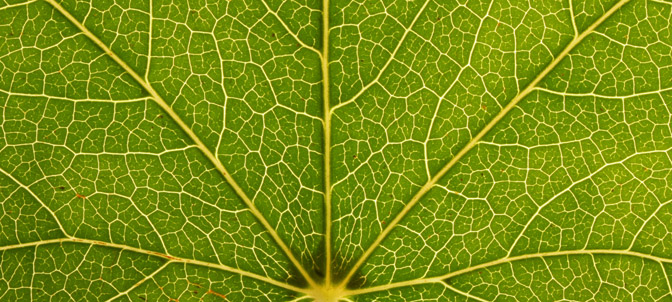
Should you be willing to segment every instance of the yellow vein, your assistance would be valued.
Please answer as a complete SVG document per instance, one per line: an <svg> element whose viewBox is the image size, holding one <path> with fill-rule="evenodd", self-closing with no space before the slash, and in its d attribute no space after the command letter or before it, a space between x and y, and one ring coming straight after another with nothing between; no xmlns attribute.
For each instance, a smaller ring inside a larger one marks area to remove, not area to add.
<svg viewBox="0 0 672 302"><path fill-rule="evenodd" d="M664 258L628 250L610 250L597 249L593 250L579 250L565 251L547 252L523 255L512 257L507 257L466 268L440 276L399 282L378 286L354 290L345 291L347 296L351 296L387 290L395 288L418 285L430 283L443 283L444 280L475 271L502 264L536 258L581 255L607 255L628 256L640 258L662 263L672 263L672 259Z"/></svg>
<svg viewBox="0 0 672 302"><path fill-rule="evenodd" d="M573 29L574 35L575 38L578 34L579 35L578 27L577 27L575 15L573 7L573 1L569 1L569 11Z"/></svg>
<svg viewBox="0 0 672 302"><path fill-rule="evenodd" d="M149 0L149 10L148 17L149 19L148 42L147 61L145 71L144 80L148 82L149 82L150 67L152 55L152 48L153 26L153 1L155 0Z"/></svg>
<svg viewBox="0 0 672 302"><path fill-rule="evenodd" d="M658 90L650 91L638 92L625 95L615 96L606 95L602 94L590 93L581 93L561 92L541 87L536 87L535 90L544 92L560 96L567 97L588 97L610 99L615 99L620 100L624 99L663 93L665 92L672 91L672 87L664 88Z"/></svg>
<svg viewBox="0 0 672 302"><path fill-rule="evenodd" d="M668 274L666 273L666 269L663 262L658 262L661 268L661 270L663 274L665 277L666 283L668 287L668 292L672 293L672 285L670 284L670 280Z"/></svg>
<svg viewBox="0 0 672 302"><path fill-rule="evenodd" d="M180 127L194 142L204 155L214 164L217 169L248 207L250 211L266 229L297 269L303 276L310 285L315 286L316 284L280 237L275 230L256 207L248 196L227 171L223 165L219 160L200 139L192 130L149 84L112 51L97 37L60 5L53 0L45 0L49 3L68 19L73 24L77 27L90 39L137 81L147 92L151 94L154 100Z"/></svg>
<svg viewBox="0 0 672 302"><path fill-rule="evenodd" d="M5 169L0 168L0 171L13 181L19 186L25 190L43 206L50 214L54 219L56 223L59 227L61 231L66 236L70 237L70 236L66 231L58 218L54 212L27 186L15 178L9 173L4 170Z"/></svg>
<svg viewBox="0 0 672 302"><path fill-rule="evenodd" d="M573 189L576 185L588 180L610 167L621 165L633 158L644 155L660 153L665 154L671 150L672 148L669 148L665 150L655 150L632 154L618 161L605 164L588 175L576 181L573 181L571 185L567 186L565 189L558 192L542 204L538 206L534 214L530 217L520 233L516 237L510 247L507 255L511 255L519 242L534 220L540 215L541 211L558 198ZM642 223L640 231L645 227L649 220L655 216L659 209L665 206L669 202L661 203L659 202L659 206L647 220ZM632 245L629 247L632 247L637 239L638 231L633 238Z"/></svg>
<svg viewBox="0 0 672 302"><path fill-rule="evenodd" d="M660 0L650 0L650 2L660 3L661 4L672 5L672 2L668 2Z"/></svg>
<svg viewBox="0 0 672 302"><path fill-rule="evenodd" d="M427 0L420 9L414 18L411 23L406 29L395 49L394 49L386 63L385 63L376 77L369 83L361 89L360 89L358 93L346 101L339 104L333 107L330 111L333 111L355 101L366 91L372 86L377 83L387 67L389 66L400 49L407 36L412 30L412 29L419 19L420 16L430 2L431 1Z"/></svg>
<svg viewBox="0 0 672 302"><path fill-rule="evenodd" d="M305 289L300 288L263 276L231 267L222 264L218 264L197 260L178 257L162 253L125 245L87 239L75 238L61 238L19 244L4 246L0 246L0 252L10 250L51 244L72 243L77 243L86 244L94 246L108 247L131 252L163 258L173 263L183 263L206 267L221 270L251 278L293 291L300 293L308 293Z"/></svg>
<svg viewBox="0 0 672 302"><path fill-rule="evenodd" d="M146 276L125 290L120 292L116 295L106 300L106 302L110 302L115 300L118 298L128 294L129 292L143 284L145 282L151 279L160 272L168 266L174 262L170 261L166 261L162 266L155 270L150 274Z"/></svg>
<svg viewBox="0 0 672 302"><path fill-rule="evenodd" d="M488 301L482 298L472 295L471 294L460 290L446 283L444 283L443 286L454 292L471 299L481 302L488 302Z"/></svg>
<svg viewBox="0 0 672 302"><path fill-rule="evenodd" d="M312 297L308 296L301 296L289 301L290 302L298 302L303 300L312 299Z"/></svg>
<svg viewBox="0 0 672 302"><path fill-rule="evenodd" d="M331 159L330 155L331 151L331 127L329 73L329 25L329 0L322 0L322 44L321 65L322 75L322 87L324 126L324 131L323 135L324 139L324 165L323 172L325 196L324 198L325 208L325 237L326 273L325 282L328 286L331 282L332 240L331 236L332 222L331 193Z"/></svg>
<svg viewBox="0 0 672 302"><path fill-rule="evenodd" d="M0 7L0 11L2 11L6 9L9 9L22 6L25 6L32 3L38 1L36 0L30 0L30 1L18 3L6 5L7 6Z"/></svg>
<svg viewBox="0 0 672 302"><path fill-rule="evenodd" d="M54 99L65 100L73 102L90 102L113 103L128 103L148 100L150 97L144 97L125 99L118 99L114 100L106 99L95 99L91 98L83 99L77 99L65 97L61 96L49 95L42 93L31 93L11 92L0 88L0 93L6 94L9 96L19 96L35 98L45 98Z"/></svg>
<svg viewBox="0 0 672 302"><path fill-rule="evenodd" d="M266 0L262 0L261 3L262 2L269 13L273 15L288 33L289 34L303 47L315 53L319 56L322 56L322 53L318 50L311 46L304 43L298 36L298 34L294 33L284 21L277 13L276 11L272 10L270 6L267 4Z"/></svg>
<svg viewBox="0 0 672 302"><path fill-rule="evenodd" d="M526 88L517 95L464 147L431 179L420 189L400 212L381 233L355 264L351 269L342 282L340 286L344 286L372 253L375 249L399 222L413 207L440 179L488 133L506 114L516 106L518 102L527 96L530 92L534 91L537 84L565 58L569 53L573 49L586 37L621 7L630 0L621 0L582 33L570 42L560 54L545 68L535 78Z"/></svg>

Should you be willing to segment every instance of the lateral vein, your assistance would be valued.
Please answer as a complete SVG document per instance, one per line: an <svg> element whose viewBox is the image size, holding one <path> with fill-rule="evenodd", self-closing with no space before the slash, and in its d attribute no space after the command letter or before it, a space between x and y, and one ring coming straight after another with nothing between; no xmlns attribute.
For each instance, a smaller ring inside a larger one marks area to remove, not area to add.
<svg viewBox="0 0 672 302"><path fill-rule="evenodd" d="M43 206L50 214L54 219L59 228L64 235L69 237L72 236L68 234L58 218L54 212L26 185L21 182L3 169L0 167L0 172L4 174L13 181L20 187L25 190Z"/></svg>
<svg viewBox="0 0 672 302"><path fill-rule="evenodd" d="M43 245L65 243L75 243L88 244L94 246L100 246L107 247L148 255L159 257L167 260L171 263L184 263L217 269L237 274L259 280L283 288L300 293L306 293L305 289L300 288L263 276L221 264L217 264L198 260L184 258L173 256L166 254L125 245L87 239L75 238L71 237L69 238L62 238L31 242L5 246L0 246L0 252L10 250L31 247L35 247Z"/></svg>
<svg viewBox="0 0 672 302"><path fill-rule="evenodd" d="M287 256L296 268L311 286L316 284L275 230L256 207L247 195L228 172L220 161L209 149L192 130L163 99L153 88L153 87L110 49L97 37L60 5L53 0L44 0L49 3L61 13L118 64L129 74L152 96L154 100L180 127L194 142L204 155L214 164L216 168L247 206L250 211L265 228Z"/></svg>
<svg viewBox="0 0 672 302"><path fill-rule="evenodd" d="M303 47L315 53L319 56L321 57L323 54L315 48L309 45L308 45L304 42L298 37L298 34L293 32L285 21L280 17L276 11L272 10L270 6L268 5L267 0L261 0L268 12L275 17L278 21L289 34L290 35Z"/></svg>
<svg viewBox="0 0 672 302"><path fill-rule="evenodd" d="M128 294L129 293L134 289L138 287L147 281L151 279L168 266L174 262L170 261L166 261L162 266L155 270L150 274L146 276L125 290L120 292L116 295L106 300L106 302L111 302L117 299L118 298Z"/></svg>
<svg viewBox="0 0 672 302"><path fill-rule="evenodd" d="M341 286L345 286L360 267L387 236L391 231L410 211L414 206L438 181L488 133L495 125L525 97L531 92L534 91L539 82L551 71L586 37L621 7L630 0L621 0L578 36L573 39L553 61L537 75L533 81L528 84L526 88L517 95L474 137L432 178L420 189L392 221L387 226L354 265L341 283Z"/></svg>
<svg viewBox="0 0 672 302"><path fill-rule="evenodd" d="M354 96L330 109L332 112L339 108L349 104L355 101L366 91L372 86L377 83L384 72L394 59L394 58L400 49L406 38L411 31L414 26L417 22L421 14L423 13L430 1L427 0L420 9L400 39L399 42L391 54L389 58L380 70L380 71L374 79L357 92Z"/></svg>
<svg viewBox="0 0 672 302"><path fill-rule="evenodd" d="M629 250L612 250L597 249L593 250L579 250L565 251L547 252L523 255L511 257L506 257L455 271L441 276L404 281L379 286L347 291L347 296L351 296L387 290L395 288L411 286L432 283L442 283L447 279L482 269L506 263L536 258L552 257L578 255L607 255L630 256L650 260L659 263L672 263L672 259L655 256Z"/></svg>

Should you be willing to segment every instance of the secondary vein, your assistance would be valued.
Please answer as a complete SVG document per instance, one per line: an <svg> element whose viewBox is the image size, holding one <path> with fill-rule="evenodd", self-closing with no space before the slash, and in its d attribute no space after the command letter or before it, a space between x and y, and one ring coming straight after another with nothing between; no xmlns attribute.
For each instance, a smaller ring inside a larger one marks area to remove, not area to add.
<svg viewBox="0 0 672 302"><path fill-rule="evenodd" d="M553 257L577 255L612 255L636 257L660 263L672 263L672 259L664 258L628 250L611 250L596 249L592 250L576 250L566 251L546 252L516 256L512 257L506 257L458 270L444 275L433 277L404 281L383 285L360 289L346 291L347 296L351 296L375 292L397 288L432 283L442 283L447 279L451 278L481 269L487 268L502 264L536 258Z"/></svg>
<svg viewBox="0 0 672 302"><path fill-rule="evenodd" d="M397 45L390 55L388 59L382 67L375 78L361 89L353 96L347 100L338 104L331 109L332 112L339 108L341 108L355 101L362 95L371 87L377 83L378 83L380 79L384 72L394 59L394 58L401 49L401 47L409 33L410 33L422 14L430 2L430 0L427 0L419 10L410 24L405 30Z"/></svg>
<svg viewBox="0 0 672 302"><path fill-rule="evenodd" d="M96 246L108 247L162 258L171 263L184 263L217 269L237 274L255 279L280 287L300 293L306 293L306 290L263 276L221 264L217 264L198 260L183 258L166 254L134 247L125 245L87 239L70 237L68 238L62 238L31 242L24 243L5 246L0 247L0 252L10 250L52 244L73 243L86 244Z"/></svg>
<svg viewBox="0 0 672 302"><path fill-rule="evenodd" d="M358 260L341 283L341 288L346 285L361 266L392 230L430 189L464 156L508 113L523 99L530 93L535 90L536 87L545 77L551 71L586 37L592 33L595 29L625 4L630 0L621 0L616 4L578 36L573 39L553 61L543 69L527 87L517 95L475 136L433 177L424 185L420 189L399 213L381 233Z"/></svg>
<svg viewBox="0 0 672 302"><path fill-rule="evenodd" d="M0 172L9 178L14 182L21 188L25 190L34 198L40 203L40 205L46 209L54 219L59 228L64 235L69 237L70 236L63 226L58 218L51 208L46 205L35 193L35 192L26 185L21 182L3 169L0 167Z"/></svg>
<svg viewBox="0 0 672 302"><path fill-rule="evenodd" d="M204 155L214 164L216 168L247 206L256 219L262 224L308 283L314 287L316 284L275 230L256 207L252 201L228 172L220 161L209 149L192 130L152 87L152 86L119 57L105 44L59 4L52 0L46 0L89 38L93 42L126 71L130 75L152 96L154 100L179 126L194 142Z"/></svg>
<svg viewBox="0 0 672 302"><path fill-rule="evenodd" d="M315 53L319 56L322 56L323 54L315 48L307 44L300 39L297 33L294 33L286 22L279 16L277 12L272 9L267 2L267 0L263 0L260 2L262 2L269 13L274 16L283 27L288 33L290 35L303 47Z"/></svg>

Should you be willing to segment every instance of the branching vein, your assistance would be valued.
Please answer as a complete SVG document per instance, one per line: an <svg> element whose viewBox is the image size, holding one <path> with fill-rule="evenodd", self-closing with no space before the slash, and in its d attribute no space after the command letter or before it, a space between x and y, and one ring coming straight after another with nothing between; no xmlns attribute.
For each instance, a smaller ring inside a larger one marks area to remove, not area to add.
<svg viewBox="0 0 672 302"><path fill-rule="evenodd" d="M478 144L481 139L509 112L523 99L534 90L541 80L559 64L566 56L601 24L630 0L621 0L577 37L572 40L557 57L544 68L526 88L517 95L475 136L433 177L422 187L380 234L353 266L340 285L342 286L346 285L361 266L392 230L431 188L461 159L474 147Z"/></svg>
<svg viewBox="0 0 672 302"><path fill-rule="evenodd" d="M314 286L315 284L311 277L303 267L274 229L257 208L252 201L227 171L221 162L209 149L194 132L170 106L163 99L154 88L118 56L106 45L58 3L53 0L45 0L60 12L73 24L117 63L127 72L149 93L150 93L155 101L179 126L194 142L205 156L214 164L216 168L247 206L250 211L265 228L271 236L276 242L308 283Z"/></svg>

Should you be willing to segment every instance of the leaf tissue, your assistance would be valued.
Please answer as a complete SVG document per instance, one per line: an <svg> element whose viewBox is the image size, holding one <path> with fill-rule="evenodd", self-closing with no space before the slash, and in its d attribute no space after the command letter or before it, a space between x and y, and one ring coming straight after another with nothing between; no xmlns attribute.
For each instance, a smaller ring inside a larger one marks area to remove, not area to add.
<svg viewBox="0 0 672 302"><path fill-rule="evenodd" d="M666 0L91 0L0 0L0 301L351 301L672 301L672 2Z"/></svg>

